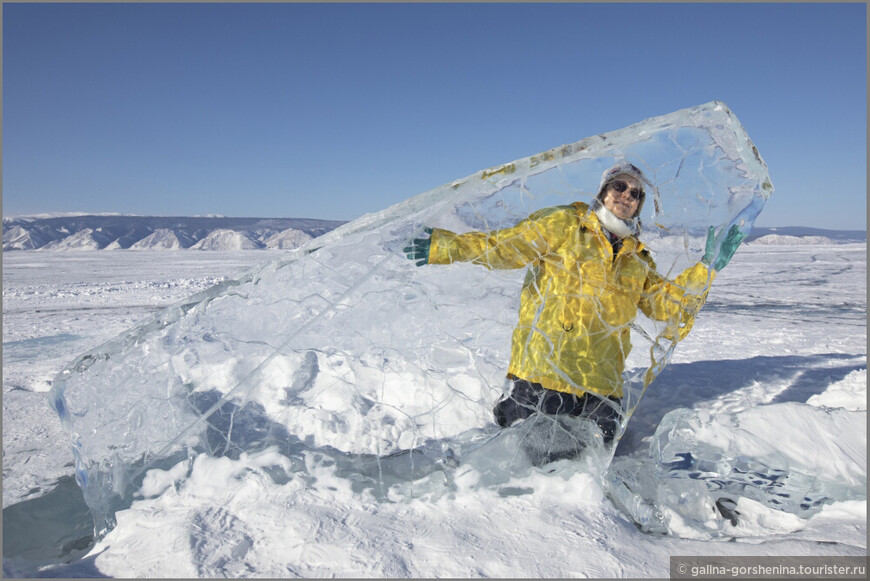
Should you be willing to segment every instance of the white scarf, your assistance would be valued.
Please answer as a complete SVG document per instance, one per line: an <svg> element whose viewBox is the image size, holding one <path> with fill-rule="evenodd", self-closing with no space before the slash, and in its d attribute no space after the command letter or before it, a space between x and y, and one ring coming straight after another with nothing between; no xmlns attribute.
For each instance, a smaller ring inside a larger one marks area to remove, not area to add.
<svg viewBox="0 0 870 581"><path fill-rule="evenodd" d="M636 219L624 220L619 218L603 205L597 198L592 204L592 208L599 219L603 227L619 239L621 239L636 233L637 229L637 223Z"/></svg>

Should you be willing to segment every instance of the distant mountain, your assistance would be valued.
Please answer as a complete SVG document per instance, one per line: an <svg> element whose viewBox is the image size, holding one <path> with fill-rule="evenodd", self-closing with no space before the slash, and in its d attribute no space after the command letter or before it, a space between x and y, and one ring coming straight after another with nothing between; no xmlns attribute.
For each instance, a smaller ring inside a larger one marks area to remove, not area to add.
<svg viewBox="0 0 870 581"><path fill-rule="evenodd" d="M747 242L757 245L794 245L854 243L867 242L867 232L856 230L832 230L804 227L755 227L747 238Z"/></svg>
<svg viewBox="0 0 870 581"><path fill-rule="evenodd" d="M59 251L99 250L113 241L103 232L101 227L96 229L89 228L83 228L83 229L73 232L60 239L55 239L39 248L44 250ZM5 239L4 241L4 250L5 248Z"/></svg>
<svg viewBox="0 0 870 581"><path fill-rule="evenodd" d="M165 228L161 228L156 230L144 238L132 244L129 249L138 250L175 250L187 248L192 246L197 242L182 232L177 232ZM122 248L119 242L117 245L114 241L111 245L111 249L118 249ZM109 245L105 248L109 249Z"/></svg>
<svg viewBox="0 0 870 581"><path fill-rule="evenodd" d="M45 237L38 232L33 232L19 225L7 225L4 219L3 228L3 250L7 250L7 246L11 249L15 249L28 250L42 247L51 240Z"/></svg>
<svg viewBox="0 0 870 581"><path fill-rule="evenodd" d="M211 232L191 247L198 250L242 250L262 248L266 245L261 243L246 233L223 228L220 228Z"/></svg>
<svg viewBox="0 0 870 581"><path fill-rule="evenodd" d="M110 214L57 214L8 218L3 218L3 251L21 250L61 251L130 249L135 250L182 250L292 249L345 223L340 221L288 218L236 218L216 216L176 217L157 217ZM746 242L759 245L810 244L866 242L866 231L844 230L829 230L805 227L755 227Z"/></svg>
<svg viewBox="0 0 870 581"><path fill-rule="evenodd" d="M3 251L20 250L60 251L129 249L136 250L170 250L193 249L199 250L280 249L292 249L345 223L341 221L291 218L235 218L215 216L171 217L136 216L113 214L57 214L3 218Z"/></svg>
<svg viewBox="0 0 870 581"><path fill-rule="evenodd" d="M822 236L796 236L776 234L769 234L752 240L748 244L757 245L804 245L833 244L842 243L828 237Z"/></svg>

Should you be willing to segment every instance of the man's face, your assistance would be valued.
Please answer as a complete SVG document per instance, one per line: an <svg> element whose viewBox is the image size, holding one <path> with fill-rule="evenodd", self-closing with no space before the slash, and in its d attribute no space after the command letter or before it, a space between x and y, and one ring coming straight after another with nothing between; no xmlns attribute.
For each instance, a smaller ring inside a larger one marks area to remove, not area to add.
<svg viewBox="0 0 870 581"><path fill-rule="evenodd" d="M632 176L621 174L608 184L603 201L603 205L615 215L619 218L624 220L632 217L638 208L642 186L638 180Z"/></svg>

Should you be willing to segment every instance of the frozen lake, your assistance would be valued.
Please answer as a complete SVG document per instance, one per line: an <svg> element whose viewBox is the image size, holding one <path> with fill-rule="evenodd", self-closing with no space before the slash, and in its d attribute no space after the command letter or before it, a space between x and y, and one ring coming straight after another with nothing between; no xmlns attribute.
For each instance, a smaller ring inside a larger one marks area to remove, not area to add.
<svg viewBox="0 0 870 581"><path fill-rule="evenodd" d="M3 461L4 573L32 575L44 563L71 562L55 573L76 576L516 576L667 577L669 555L866 555L866 498L834 503L807 519L747 505L734 542L657 537L641 533L619 512L589 473L533 474L515 485L531 492L503 498L485 489L461 490L453 497L389 504L372 503L329 474L321 474L319 484L306 486L296 480L280 485L260 479L263 459L245 458L230 463L201 457L190 474L154 474L170 484L118 514L118 527L94 547L89 546L87 514L73 480L73 458L59 422L45 397L54 376L78 355L110 339L164 307L282 254L279 250L231 252L157 251L10 252L3 255ZM617 452L619 458L644 453L662 416L678 407L748 422L763 411L770 439L783 429L775 405L794 404L866 419L866 244L799 246L744 246L719 276L692 331L641 403ZM819 439L832 438L866 452L866 433L832 433L836 425L820 421L809 425ZM47 523L57 518L59 536L50 539L32 523L34 514ZM820 471L828 468L824 457L815 459Z"/></svg>

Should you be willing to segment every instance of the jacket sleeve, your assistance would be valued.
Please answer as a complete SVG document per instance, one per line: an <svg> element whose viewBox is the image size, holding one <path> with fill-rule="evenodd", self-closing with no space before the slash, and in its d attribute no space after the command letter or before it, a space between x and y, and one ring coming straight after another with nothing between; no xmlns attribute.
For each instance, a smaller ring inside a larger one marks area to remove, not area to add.
<svg viewBox="0 0 870 581"><path fill-rule="evenodd" d="M705 302L712 282L716 273L700 262L684 270L675 280L671 281L658 274L652 259L647 257L650 268L639 305L642 312L650 318L669 323L662 336L675 341L682 340L690 331L694 322L694 318Z"/></svg>
<svg viewBox="0 0 870 581"><path fill-rule="evenodd" d="M490 269L518 269L546 256L561 245L570 220L570 213L559 207L546 209L536 212L513 227L487 232L471 232L460 234L441 229L433 229L429 257L429 264L447 264L455 262L470 262L484 266Z"/></svg>

